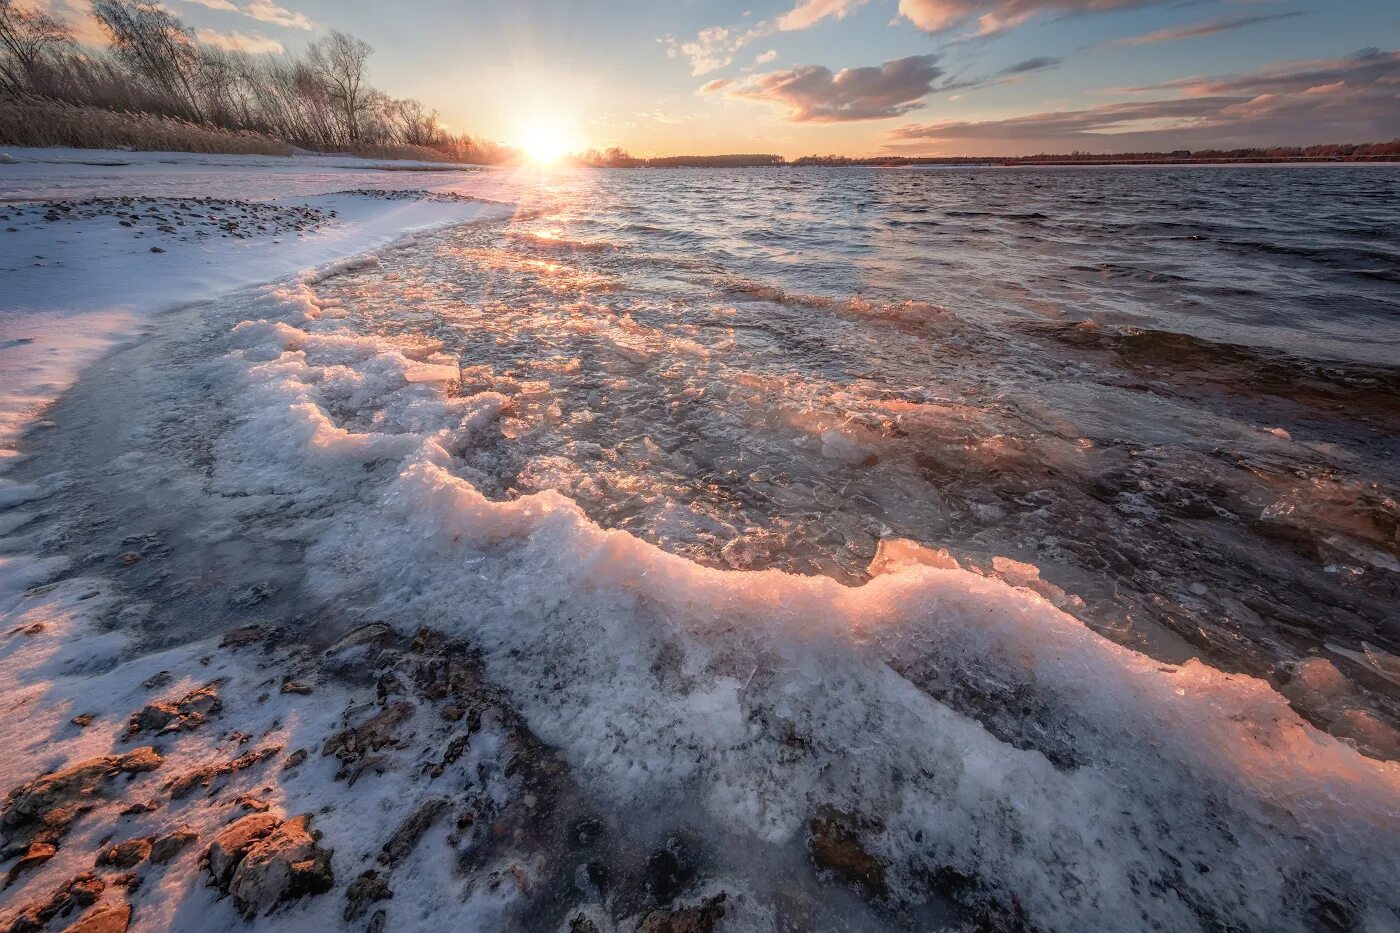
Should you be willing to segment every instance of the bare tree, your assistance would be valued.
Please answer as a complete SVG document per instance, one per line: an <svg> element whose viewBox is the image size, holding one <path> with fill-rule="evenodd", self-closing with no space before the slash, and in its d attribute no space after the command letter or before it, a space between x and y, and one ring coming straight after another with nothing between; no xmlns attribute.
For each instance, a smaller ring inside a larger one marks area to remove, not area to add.
<svg viewBox="0 0 1400 933"><path fill-rule="evenodd" d="M368 92L365 83L367 61L373 50L369 44L350 35L333 30L326 36L312 44L308 50L307 62L312 72L323 82L343 121L347 143L353 145L360 142L362 119L368 109Z"/></svg>
<svg viewBox="0 0 1400 933"><path fill-rule="evenodd" d="M399 138L404 144L420 146L431 146L440 142L444 134L438 111L429 109L419 101L412 99L391 101L390 113L395 124Z"/></svg>
<svg viewBox="0 0 1400 933"><path fill-rule="evenodd" d="M204 117L195 88L201 57L192 32L175 15L151 0L92 0L92 13L108 34L114 52L123 63L174 99L182 101L196 120L203 122Z"/></svg>
<svg viewBox="0 0 1400 933"><path fill-rule="evenodd" d="M33 89L43 62L53 53L72 45L72 31L69 26L42 10L18 7L10 0L0 0L0 54L0 89L15 95Z"/></svg>

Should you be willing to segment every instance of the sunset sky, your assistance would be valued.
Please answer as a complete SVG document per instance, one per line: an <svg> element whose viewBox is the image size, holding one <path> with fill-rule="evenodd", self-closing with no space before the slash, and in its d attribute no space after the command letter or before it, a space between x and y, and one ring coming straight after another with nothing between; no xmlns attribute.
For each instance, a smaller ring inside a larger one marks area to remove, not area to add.
<svg viewBox="0 0 1400 933"><path fill-rule="evenodd" d="M297 51L331 27L352 33L374 44L371 79L393 95L417 97L437 108L454 129L511 142L529 125L559 125L580 144L623 147L638 155L743 152L873 154L1008 154L1074 150L1110 151L1379 140L1400 137L1400 3L1390 0L725 0L715 2L514 0L508 3L440 0L356 3L328 0L167 0L205 41L268 51ZM51 7L77 7L84 0L46 0Z"/></svg>

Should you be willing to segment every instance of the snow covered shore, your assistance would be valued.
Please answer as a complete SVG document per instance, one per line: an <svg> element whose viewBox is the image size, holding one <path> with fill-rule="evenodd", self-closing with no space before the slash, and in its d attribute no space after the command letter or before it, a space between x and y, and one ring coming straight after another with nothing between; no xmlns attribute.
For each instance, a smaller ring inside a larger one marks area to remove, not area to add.
<svg viewBox="0 0 1400 933"><path fill-rule="evenodd" d="M482 491L492 453L542 418L607 416L605 405L568 412L538 403L539 385L504 366L477 392L443 344L401 332L324 293L332 276L377 260L365 255L337 267L329 244L282 281L164 310L140 340L118 341L68 385L10 463L0 517L0 779L4 869L0 923L5 929L264 930L568 930L575 933L798 929L1389 929L1400 905L1400 770L1308 725L1268 683L1194 662L1167 665L1103 638L1060 607L1029 566L1016 582L977 574L934 549L886 537L862 586L779 572L710 569L596 521L559 491L492 497ZM77 205L45 225L102 223L133 257L207 259L206 281L247 224L268 240L264 270L358 210L382 219L416 204L415 224L494 218L504 211L451 198L299 195L240 210L233 230L211 203L168 192L159 200ZM632 320L601 319L566 295L569 328L614 334L638 367L664 361L667 335ZM1322 670L1316 688L1333 696L1347 686Z"/></svg>
<svg viewBox="0 0 1400 933"><path fill-rule="evenodd" d="M385 163L342 157L293 158L11 148L12 162L0 163L0 273L5 283L0 315L0 447L8 449L27 419L68 385L81 367L158 312L354 256L410 233L503 213L503 205L435 197L389 199L349 193L353 189L445 189L475 170L422 163ZM134 196L150 200L122 204Z"/></svg>

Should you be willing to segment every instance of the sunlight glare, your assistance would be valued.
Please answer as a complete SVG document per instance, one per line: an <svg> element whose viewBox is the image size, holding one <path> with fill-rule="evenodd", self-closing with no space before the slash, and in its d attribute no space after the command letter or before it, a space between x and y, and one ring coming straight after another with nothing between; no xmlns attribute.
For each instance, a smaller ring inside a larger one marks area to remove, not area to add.
<svg viewBox="0 0 1400 933"><path fill-rule="evenodd" d="M561 125L539 121L524 126L518 137L518 148L530 162L541 165L545 165L558 162L577 148L576 142Z"/></svg>

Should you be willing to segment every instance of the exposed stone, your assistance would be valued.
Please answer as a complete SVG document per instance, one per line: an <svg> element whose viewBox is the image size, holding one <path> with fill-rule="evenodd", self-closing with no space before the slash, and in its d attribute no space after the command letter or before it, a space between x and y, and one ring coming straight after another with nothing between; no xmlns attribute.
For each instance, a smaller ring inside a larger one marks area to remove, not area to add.
<svg viewBox="0 0 1400 933"><path fill-rule="evenodd" d="M416 707L410 701L398 701L389 705L360 725L344 729L328 738L322 749L322 755L334 755L347 764L360 762L371 752L376 751L396 740L395 730L398 725L412 716Z"/></svg>
<svg viewBox="0 0 1400 933"><path fill-rule="evenodd" d="M150 856L152 848L152 840L148 838L133 839L108 847L99 853L97 860L99 866L108 865L120 868L130 868L144 861Z"/></svg>
<svg viewBox="0 0 1400 933"><path fill-rule="evenodd" d="M374 913L366 927L365 933L382 933L385 929L387 921L387 914L382 908Z"/></svg>
<svg viewBox="0 0 1400 933"><path fill-rule="evenodd" d="M379 861L384 864L392 866L398 863L411 852L422 836L449 804L447 798L433 798L423 803L408 817L402 822L382 848Z"/></svg>
<svg viewBox="0 0 1400 933"><path fill-rule="evenodd" d="M260 625L251 625L236 628L226 633L220 641L220 648L240 648L257 642L265 638L268 632Z"/></svg>
<svg viewBox="0 0 1400 933"><path fill-rule="evenodd" d="M280 692L283 694L307 695L313 692L311 687L296 681L288 680L281 685Z"/></svg>
<svg viewBox="0 0 1400 933"><path fill-rule="evenodd" d="M124 901L107 901L91 910L65 929L62 933L124 933L129 927L131 916L131 906Z"/></svg>
<svg viewBox="0 0 1400 933"><path fill-rule="evenodd" d="M198 838L196 833L187 829L179 829L155 840L152 844L149 856L151 862L155 864L163 864L171 860Z"/></svg>
<svg viewBox="0 0 1400 933"><path fill-rule="evenodd" d="M153 675L142 683L143 689L156 689L167 685L173 681L173 676L169 671L163 670Z"/></svg>
<svg viewBox="0 0 1400 933"><path fill-rule="evenodd" d="M355 920L367 913L370 904L392 898L393 894L384 877L376 870L370 869L363 873L347 887L346 894L347 905L344 912L344 919L348 921Z"/></svg>
<svg viewBox="0 0 1400 933"><path fill-rule="evenodd" d="M215 884L227 892L240 861L257 842L271 834L279 824L278 818L271 814L251 814L236 821L223 829L215 838L206 852L207 867Z"/></svg>
<svg viewBox="0 0 1400 933"><path fill-rule="evenodd" d="M74 725L84 728L88 726L95 720L96 716L90 713L85 713L73 717L70 722Z"/></svg>
<svg viewBox="0 0 1400 933"><path fill-rule="evenodd" d="M151 747L142 747L123 755L108 755L85 760L35 779L11 791L0 815L0 822L9 832L3 855L8 857L25 852L33 841L56 843L73 819L94 805L94 798L103 793L111 779L119 775L152 771L161 765L162 757Z"/></svg>
<svg viewBox="0 0 1400 933"><path fill-rule="evenodd" d="M22 874L48 861L57 854L57 847L51 843L39 841L31 843L28 849L9 871L4 887L9 887Z"/></svg>
<svg viewBox="0 0 1400 933"><path fill-rule="evenodd" d="M294 751L284 762L283 769L288 770L294 769L306 761L308 757L308 752L305 748Z"/></svg>
<svg viewBox="0 0 1400 933"><path fill-rule="evenodd" d="M91 872L84 872L67 881L44 898L24 905L11 917L4 933L32 933L41 929L53 918L71 913L75 908L86 908L97 902L106 887L105 883Z"/></svg>
<svg viewBox="0 0 1400 933"><path fill-rule="evenodd" d="M271 909L281 902L303 896L323 893L332 887L334 880L331 865L332 852L318 846L318 836L310 828L311 815L305 814L284 821L270 833L255 843L238 864L228 888L242 917L250 919Z"/></svg>
<svg viewBox="0 0 1400 933"><path fill-rule="evenodd" d="M656 910L647 915L637 929L637 933L713 933L725 913L726 893L721 893L696 905L668 910Z"/></svg>
<svg viewBox="0 0 1400 933"><path fill-rule="evenodd" d="M669 904L694 880L696 872L690 855L689 848L682 837L674 834L666 839L665 845L648 856L645 865L644 886L658 904Z"/></svg>
<svg viewBox="0 0 1400 933"><path fill-rule="evenodd" d="M209 718L222 710L222 703L218 695L218 681L197 689L174 701L166 700L151 702L130 717L125 734L129 738L141 732L166 733L176 731L189 731L205 724Z"/></svg>
<svg viewBox="0 0 1400 933"><path fill-rule="evenodd" d="M252 767L280 754L284 746L279 745L271 745L249 752L230 761L198 767L185 772L168 782L165 787L173 799L178 799L188 795L196 787L203 786L208 787L219 777Z"/></svg>
<svg viewBox="0 0 1400 933"><path fill-rule="evenodd" d="M379 622L364 625L352 630L332 644L326 651L326 655L334 655L365 644L381 644L392 640L395 636L394 630L387 624Z"/></svg>
<svg viewBox="0 0 1400 933"><path fill-rule="evenodd" d="M845 883L862 887L871 896L883 896L887 891L884 865L867 851L861 837L861 825L855 817L833 808L824 808L818 817L813 819L809 828L808 847L812 861L819 868Z"/></svg>

